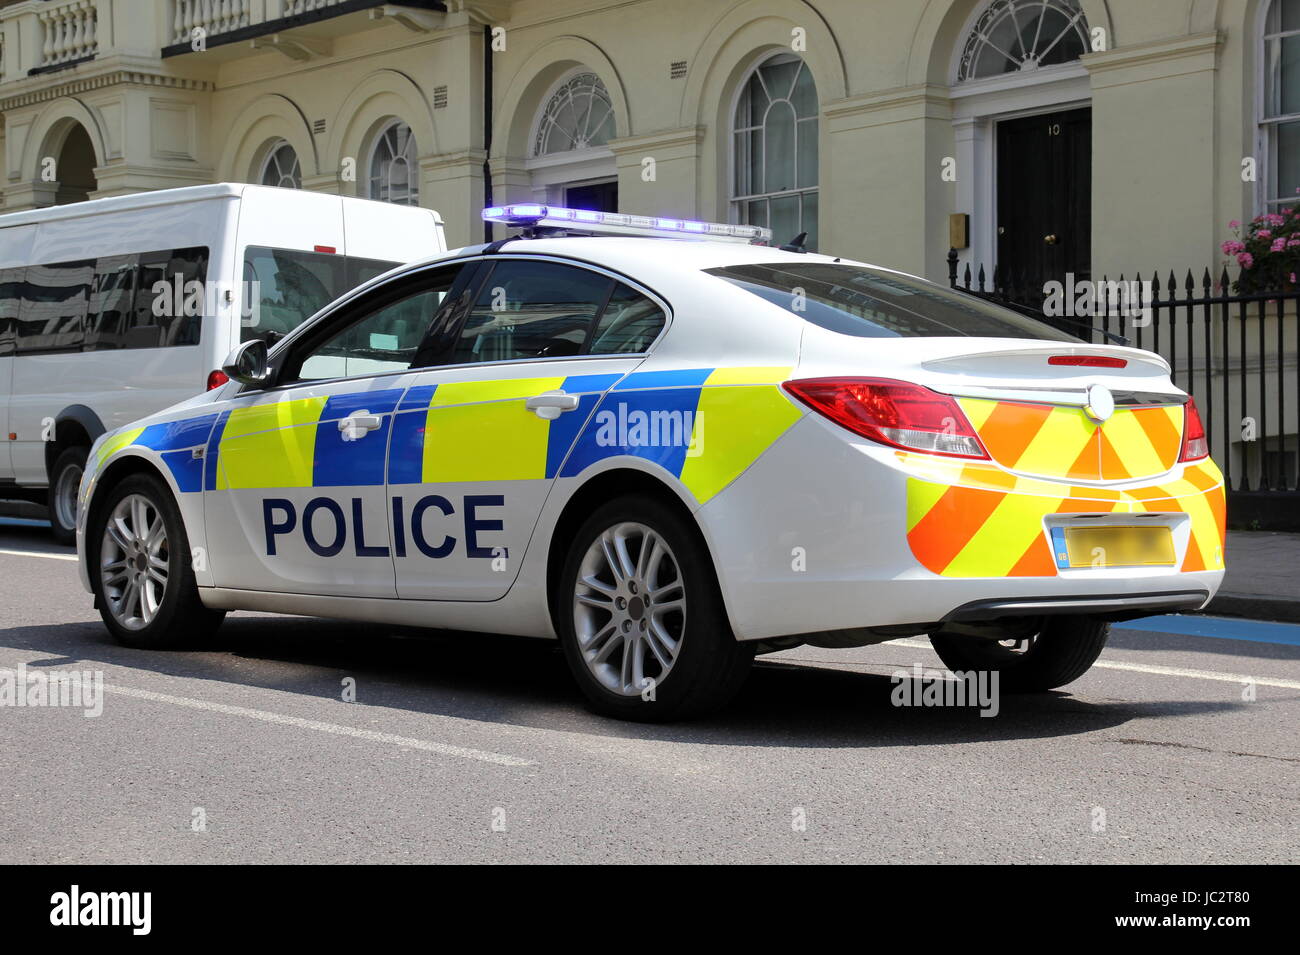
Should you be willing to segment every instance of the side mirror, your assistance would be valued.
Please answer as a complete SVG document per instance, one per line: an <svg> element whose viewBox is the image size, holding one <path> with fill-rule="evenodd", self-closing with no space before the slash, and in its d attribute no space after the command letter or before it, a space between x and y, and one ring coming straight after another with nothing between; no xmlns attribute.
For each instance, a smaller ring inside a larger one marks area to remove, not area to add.
<svg viewBox="0 0 1300 955"><path fill-rule="evenodd" d="M269 376L267 361L268 348L266 342L260 339L252 339L238 346L230 352L222 366L222 371L231 379L246 385L259 385L265 382Z"/></svg>

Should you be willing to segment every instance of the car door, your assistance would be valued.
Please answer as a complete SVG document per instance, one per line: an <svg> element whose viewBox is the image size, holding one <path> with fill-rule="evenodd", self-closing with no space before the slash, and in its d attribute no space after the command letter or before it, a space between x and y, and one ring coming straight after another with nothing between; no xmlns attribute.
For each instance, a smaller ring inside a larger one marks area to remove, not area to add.
<svg viewBox="0 0 1300 955"><path fill-rule="evenodd" d="M398 596L417 599L490 600L502 597L512 585L549 490L576 439L606 391L639 364L667 321L663 303L608 272L568 262L527 255L490 259L471 302L448 320L425 368L416 373L395 418L388 467L389 494L393 507L394 560Z"/></svg>
<svg viewBox="0 0 1300 955"><path fill-rule="evenodd" d="M409 369L459 270L458 266L394 280L341 307L337 314L311 326L275 357L272 387L240 395L226 404L210 442L205 484L205 511L214 580L219 587L336 596L394 597L395 589L385 485L385 464L393 417L410 382Z"/></svg>

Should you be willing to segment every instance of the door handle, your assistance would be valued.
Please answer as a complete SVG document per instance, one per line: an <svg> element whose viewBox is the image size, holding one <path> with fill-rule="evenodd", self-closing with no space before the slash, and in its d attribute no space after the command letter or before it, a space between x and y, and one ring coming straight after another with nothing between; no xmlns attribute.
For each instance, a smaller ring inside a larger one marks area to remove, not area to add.
<svg viewBox="0 0 1300 955"><path fill-rule="evenodd" d="M546 420L556 420L562 412L574 410L579 406L579 397L560 391L550 391L537 396L527 398L525 402L526 409L535 412L539 418Z"/></svg>
<svg viewBox="0 0 1300 955"><path fill-rule="evenodd" d="M352 414L340 420L338 426L344 441L353 441L359 439L369 432L379 429L382 425L382 416L363 410Z"/></svg>

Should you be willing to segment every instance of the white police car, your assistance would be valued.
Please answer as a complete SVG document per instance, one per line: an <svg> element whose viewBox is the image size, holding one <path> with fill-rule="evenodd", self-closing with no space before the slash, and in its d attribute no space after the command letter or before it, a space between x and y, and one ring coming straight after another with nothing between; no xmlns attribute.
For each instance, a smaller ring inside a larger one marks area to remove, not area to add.
<svg viewBox="0 0 1300 955"><path fill-rule="evenodd" d="M1042 690L1075 680L1098 657L1111 620L1204 605L1223 579L1224 494L1194 404L1171 383L1166 362L1145 350L1085 344L1044 324L913 277L840 259L750 244L762 229L536 207L504 207L484 216L528 228L524 237L466 249L385 274L329 306L270 350L252 340L231 353L226 386L106 435L94 446L81 489L78 540L82 576L113 635L130 646L173 647L211 630L233 608L560 639L576 680L598 711L638 719L678 718L721 706L738 690L755 653L800 645L855 646L923 632L952 669L1000 669L1004 689Z"/></svg>

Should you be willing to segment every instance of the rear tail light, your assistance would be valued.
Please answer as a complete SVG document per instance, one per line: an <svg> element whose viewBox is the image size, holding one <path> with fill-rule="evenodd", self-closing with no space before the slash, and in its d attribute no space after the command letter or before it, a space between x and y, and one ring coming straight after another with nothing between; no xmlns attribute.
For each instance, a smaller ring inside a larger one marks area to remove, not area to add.
<svg viewBox="0 0 1300 955"><path fill-rule="evenodd" d="M218 369L210 372L207 378L206 390L210 391L220 387L229 381L228 376L222 371Z"/></svg>
<svg viewBox="0 0 1300 955"><path fill-rule="evenodd" d="M1189 397L1184 407L1184 424L1182 449L1179 458L1179 462L1194 461L1208 457L1209 453L1208 442L1203 424L1194 399Z"/></svg>
<svg viewBox="0 0 1300 955"><path fill-rule="evenodd" d="M1109 368L1126 368L1127 360L1122 358L1103 356L1087 356L1061 355L1048 357L1048 364L1058 366L1100 367Z"/></svg>
<svg viewBox="0 0 1300 955"><path fill-rule="evenodd" d="M821 378L788 381L784 385L786 390L813 409L854 433L886 445L907 450L950 456L987 459L988 455L966 416L952 398L915 384L887 379L863 378Z"/></svg>

